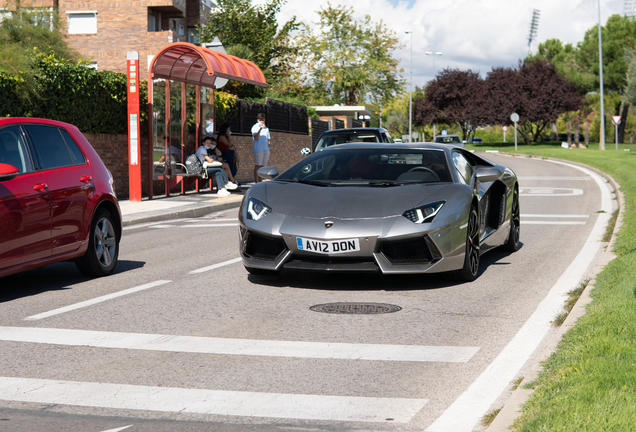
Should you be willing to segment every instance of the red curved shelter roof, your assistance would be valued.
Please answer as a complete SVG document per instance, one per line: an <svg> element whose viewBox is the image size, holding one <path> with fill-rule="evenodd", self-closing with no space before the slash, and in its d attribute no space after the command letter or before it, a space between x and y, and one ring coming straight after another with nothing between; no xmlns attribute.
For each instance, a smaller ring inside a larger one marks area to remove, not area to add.
<svg viewBox="0 0 636 432"><path fill-rule="evenodd" d="M161 78L214 88L215 77L220 77L262 87L268 87L264 75L260 69L252 62L188 43L182 42L178 42L167 45L155 55L149 70L150 78Z"/></svg>

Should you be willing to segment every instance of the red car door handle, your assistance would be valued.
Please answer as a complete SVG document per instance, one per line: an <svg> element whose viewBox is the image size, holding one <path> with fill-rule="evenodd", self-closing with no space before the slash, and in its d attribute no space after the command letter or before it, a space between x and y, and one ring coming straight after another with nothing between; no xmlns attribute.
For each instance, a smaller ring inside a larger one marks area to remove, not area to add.
<svg viewBox="0 0 636 432"><path fill-rule="evenodd" d="M84 183L91 183L89 182L93 179L92 178L91 176L82 176L81 178L80 176L80 181Z"/></svg>
<svg viewBox="0 0 636 432"><path fill-rule="evenodd" d="M46 190L48 186L46 183L41 183L39 184L35 184L33 187L34 190L42 192Z"/></svg>

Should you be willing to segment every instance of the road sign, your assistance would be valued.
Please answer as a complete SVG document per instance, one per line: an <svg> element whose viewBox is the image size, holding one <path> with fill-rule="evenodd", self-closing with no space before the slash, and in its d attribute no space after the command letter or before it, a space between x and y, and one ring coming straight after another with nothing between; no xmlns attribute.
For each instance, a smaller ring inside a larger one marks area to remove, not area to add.
<svg viewBox="0 0 636 432"><path fill-rule="evenodd" d="M519 115L516 113L512 113L510 117L511 121L514 121L512 122L517 123L519 120Z"/></svg>
<svg viewBox="0 0 636 432"><path fill-rule="evenodd" d="M504 132L508 130L507 126L503 126L503 130Z"/></svg>
<svg viewBox="0 0 636 432"><path fill-rule="evenodd" d="M418 132L413 132L412 134L412 138L415 139L417 139L419 136Z"/></svg>
<svg viewBox="0 0 636 432"><path fill-rule="evenodd" d="M444 136L448 134L447 130L442 130L442 135L444 135Z"/></svg>
<svg viewBox="0 0 636 432"><path fill-rule="evenodd" d="M621 122L621 116L619 115L614 115L616 116L612 116L612 120L614 124L618 126Z"/></svg>

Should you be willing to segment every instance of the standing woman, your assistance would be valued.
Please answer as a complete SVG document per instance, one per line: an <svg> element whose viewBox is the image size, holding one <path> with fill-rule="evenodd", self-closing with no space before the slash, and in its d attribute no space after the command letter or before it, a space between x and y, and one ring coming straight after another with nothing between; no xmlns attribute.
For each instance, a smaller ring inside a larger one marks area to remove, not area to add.
<svg viewBox="0 0 636 432"><path fill-rule="evenodd" d="M235 159L235 149L230 140L231 134L230 126L227 124L223 124L220 128L217 143L217 147L221 152L223 160L229 165L232 176L236 176L237 171L237 167Z"/></svg>

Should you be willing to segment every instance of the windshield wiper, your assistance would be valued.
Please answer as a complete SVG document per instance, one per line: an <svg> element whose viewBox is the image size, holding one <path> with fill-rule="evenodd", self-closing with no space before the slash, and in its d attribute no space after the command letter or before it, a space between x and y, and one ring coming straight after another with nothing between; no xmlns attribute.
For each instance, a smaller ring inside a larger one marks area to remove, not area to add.
<svg viewBox="0 0 636 432"><path fill-rule="evenodd" d="M378 187L388 187L399 186L403 186L404 184L403 182L385 181L375 181L373 182L369 182L368 184L369 186Z"/></svg>
<svg viewBox="0 0 636 432"><path fill-rule="evenodd" d="M297 179L279 179L281 178L275 180L280 181L281 181L298 183L312 185L326 187L331 186L331 184L315 180Z"/></svg>

